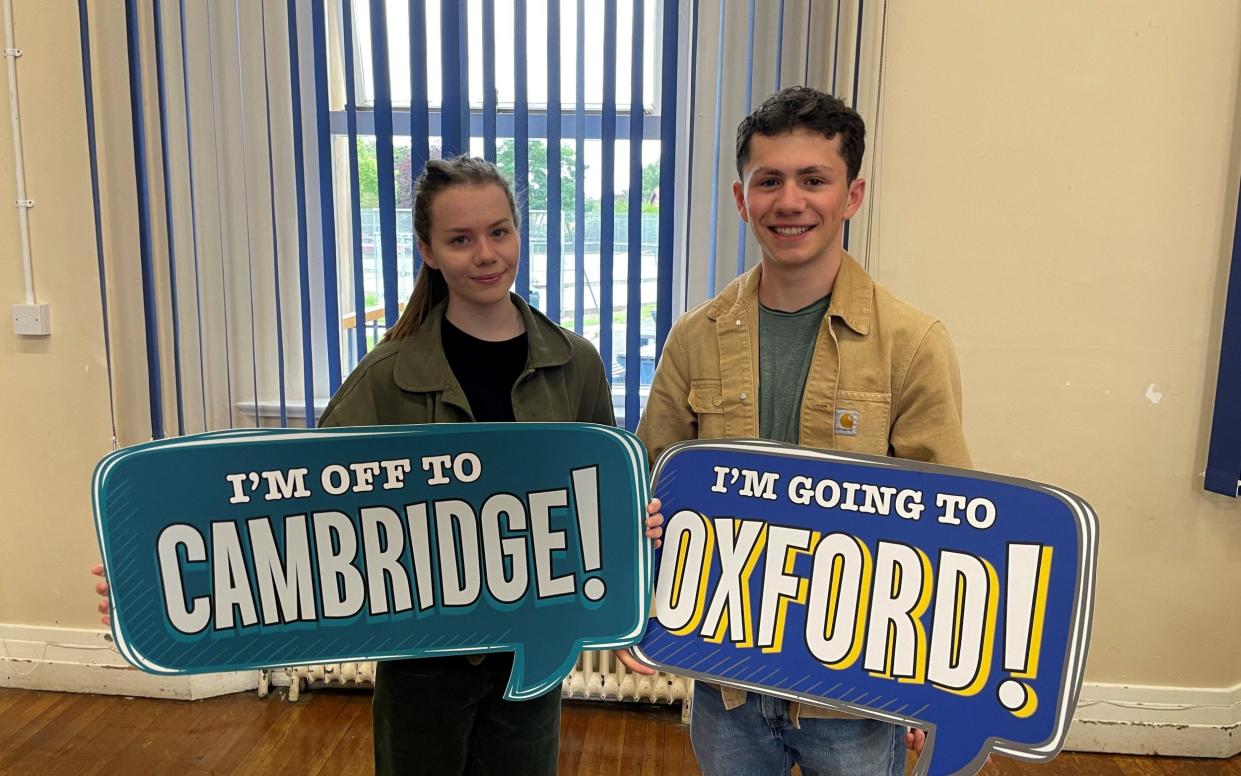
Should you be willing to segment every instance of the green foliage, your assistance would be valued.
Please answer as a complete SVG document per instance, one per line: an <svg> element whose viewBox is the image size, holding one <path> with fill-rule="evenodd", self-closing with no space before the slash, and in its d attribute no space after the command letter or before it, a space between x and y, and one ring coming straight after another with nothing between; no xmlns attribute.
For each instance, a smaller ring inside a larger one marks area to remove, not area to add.
<svg viewBox="0 0 1241 776"><path fill-rule="evenodd" d="M358 138L358 168L360 204L362 208L375 208L379 207L378 196L378 184L376 150L376 145L373 138Z"/></svg>
<svg viewBox="0 0 1241 776"><path fill-rule="evenodd" d="M516 162L515 143L512 139L500 140L497 147L496 164L501 173L512 183L519 198L524 195L531 210L546 210L548 186L548 148L543 140L531 140L529 144L528 185L515 181ZM576 148L562 143L560 165L561 195L561 211L573 212L576 194Z"/></svg>
<svg viewBox="0 0 1241 776"><path fill-rule="evenodd" d="M358 144L359 198L361 208L379 208L378 187L378 170L376 140L370 137L359 137ZM393 147L396 203L396 208L413 208L413 182L411 149L407 146L397 144ZM438 149L433 147L432 152L433 157L437 155Z"/></svg>
<svg viewBox="0 0 1241 776"><path fill-rule="evenodd" d="M543 140L532 140L529 144L529 178L527 187L516 186L518 196L526 195L530 210L546 210L548 186L547 147ZM372 137L359 137L358 144L359 196L361 208L379 208L376 141ZM411 148L396 144L394 152L396 207L401 209L412 208L416 175L412 167ZM577 180L576 169L576 150L572 145L562 144L560 171L562 212L572 213L575 206ZM644 213L658 213L659 162L654 162L642 168L642 209ZM506 178L513 182L515 174L515 144L511 138L499 142L497 150L497 167ZM614 213L627 213L629 208L628 192L617 195L614 201ZM584 207L587 213L598 214L602 208L599 199L587 197ZM440 158L440 148L431 147L431 158Z"/></svg>
<svg viewBox="0 0 1241 776"><path fill-rule="evenodd" d="M412 173L412 159L411 148L404 146L396 146L394 149L395 183L396 205L397 209L409 209L413 207L413 193L414 177Z"/></svg>
<svg viewBox="0 0 1241 776"><path fill-rule="evenodd" d="M659 206L657 192L659 182L660 166L658 162L653 162L642 167L642 205L641 209L643 213L659 213ZM615 213L629 213L629 195L627 191L617 195L615 206Z"/></svg>
<svg viewBox="0 0 1241 776"><path fill-rule="evenodd" d="M652 162L642 168L643 203L642 208L643 213L659 213L659 199L658 192L660 173L660 162Z"/></svg>

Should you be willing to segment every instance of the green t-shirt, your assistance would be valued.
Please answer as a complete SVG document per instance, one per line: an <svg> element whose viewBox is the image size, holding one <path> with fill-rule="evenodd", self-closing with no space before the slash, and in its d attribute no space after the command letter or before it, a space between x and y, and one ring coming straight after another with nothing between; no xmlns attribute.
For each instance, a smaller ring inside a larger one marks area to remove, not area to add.
<svg viewBox="0 0 1241 776"><path fill-rule="evenodd" d="M780 312L760 305L759 322L759 368L760 436L766 439L797 444L799 440L799 418L804 387L813 356L816 338L830 300L828 296L796 312Z"/></svg>

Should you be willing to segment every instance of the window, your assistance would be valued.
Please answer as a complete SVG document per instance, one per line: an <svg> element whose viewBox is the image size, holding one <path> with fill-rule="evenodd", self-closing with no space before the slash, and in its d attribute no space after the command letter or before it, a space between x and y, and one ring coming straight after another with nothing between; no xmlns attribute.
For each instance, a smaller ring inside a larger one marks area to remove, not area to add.
<svg viewBox="0 0 1241 776"><path fill-rule="evenodd" d="M882 33L882 5L794 0L720 4L666 0L292 0L231 4L127 2L124 20L81 3L86 99L96 130L91 136L105 281L101 290L113 343L115 414L121 441L250 425L312 425L343 377L398 316L420 266L410 213L414 175L431 155L467 151L494 159L523 192L523 270L515 288L552 317L593 340L611 371L617 419L634 429L670 323L683 308L701 302L758 257L731 209L732 127L767 93L786 84L808 83L850 94L864 116L877 116L879 47L862 45Z"/></svg>
<svg viewBox="0 0 1241 776"><path fill-rule="evenodd" d="M666 268L661 276L661 218L672 219L660 196L663 148L672 145L675 123L660 115L660 96L672 99L677 88L675 63L664 78L666 48L657 34L677 8L654 0L503 2L477 0L452 8L433 2L344 2L335 27L342 43L332 78L343 85L342 99L332 112L336 197L350 204L337 224L344 367L355 364L394 321L411 291L420 261L412 225L413 184L424 161L459 149L495 161L520 195L523 268L515 289L547 315L592 340L611 369L617 421L633 429L655 369L661 284L671 283ZM442 53L464 39L466 45L447 61ZM463 120L453 121L459 104Z"/></svg>
<svg viewBox="0 0 1241 776"><path fill-rule="evenodd" d="M436 111L443 106L442 41L442 13L438 2L412 4L401 0L390 0L385 3L392 105L407 108L411 103L410 52L411 6L418 5L425 13L427 77L425 83L427 101ZM500 63L493 75L497 108L502 111L512 111L517 103L515 69L505 65L515 62L515 36L517 8L514 2L469 0L466 23L469 51L481 53L485 34L492 40L494 62ZM605 5L597 0L579 3L575 0L552 0L559 15L560 87L562 111L575 110L577 73L575 59L579 10L582 18L585 51L601 53L604 45ZM524 5L527 24L527 103L532 110L544 110L548 104L549 49L548 40L549 0L528 0ZM359 107L374 106L373 50L370 3L362 0L353 4L353 27L357 50L354 61ZM659 53L656 45L657 16L661 3L645 0L642 4L643 36L643 110L653 113L658 110L656 81ZM631 102L631 83L632 49L622 43L632 40L634 9L631 0L621 0L616 5L617 72L626 75L616 81L616 102L626 111ZM586 109L598 113L604 104L602 56L584 56L582 79ZM469 90L471 109L484 110L483 90L486 62L477 53L469 64ZM484 11L492 8L491 24L485 24Z"/></svg>

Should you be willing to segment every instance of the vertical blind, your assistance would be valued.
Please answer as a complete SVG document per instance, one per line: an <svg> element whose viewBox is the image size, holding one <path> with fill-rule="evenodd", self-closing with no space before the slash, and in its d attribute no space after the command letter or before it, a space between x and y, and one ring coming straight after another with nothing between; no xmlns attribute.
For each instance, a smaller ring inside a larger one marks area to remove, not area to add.
<svg viewBox="0 0 1241 776"><path fill-rule="evenodd" d="M108 278L129 273L141 280L141 340L112 338L112 349L141 347L146 353L145 398L152 437L247 425L313 425L327 398L399 315L420 264L410 211L412 182L427 159L461 153L483 156L511 175L519 195L523 264L514 289L555 320L593 340L611 370L616 416L626 427L635 428L660 350L674 317L688 303L707 296L757 258L742 226L718 213L732 175L731 127L771 90L796 82L837 89L856 104L863 65L864 0L722 0L716 3L665 0L286 0L187 2L183 0L79 0L90 152L104 170L93 182L104 233L121 234L124 219L135 219L137 256L99 235L102 299L121 292ZM116 90L118 63L90 52L123 50L129 156L116 151L118 131L95 133L94 122L120 127L115 101L95 95L97 81ZM125 316L137 316L132 305L109 305L108 329ZM109 16L123 9L124 29Z"/></svg>
<svg viewBox="0 0 1241 776"><path fill-rule="evenodd" d="M352 307L354 335L346 351L347 363L355 363L396 319L420 264L407 203L399 202L392 177L398 145L408 144L407 188L425 159L467 151L497 162L500 143L511 148L511 174L520 196L522 261L514 289L556 320L591 338L612 368L618 416L632 429L639 414L643 377L649 378L657 354L654 339L663 337L671 323L670 294L660 303L658 261L643 263L643 257L671 256L659 241L660 233L672 234L674 214L670 208L647 209L643 182L643 143L658 141L658 195L674 192L679 5L641 0L543 3L536 12L523 0L498 8L494 0L479 3L401 4L372 0L356 15L350 3L342 5L345 102L333 116L338 131L341 118L348 148L353 239ZM588 142L600 147L598 215L587 217L587 176L578 174L572 203L562 199L562 136L573 130L578 165ZM587 63L595 59L582 34L571 42L562 37L561 17L566 11L575 17L575 27L584 31L590 11L602 19L602 99L586 105ZM378 175L376 219L364 219L356 152L359 136L373 137ZM626 19L629 105L617 102L618 15ZM561 50L573 42L575 69L567 74L578 86L569 116L563 112ZM659 93L669 113L644 104L644 73L648 69L660 72ZM382 278L378 284L367 281L368 247L381 258ZM629 152L629 170L622 186L615 178L617 145ZM512 74L511 92L501 107L496 70ZM629 211L623 236L617 236L618 196ZM598 237L591 252L581 236L597 223ZM543 180L541 208L532 207L534 180ZM409 72L407 89L394 89L393 72ZM622 282L616 276L618 247L628 259ZM646 36L648 11L663 37ZM512 14L512 24L496 25L497 9ZM612 343L614 327L625 331L623 348ZM547 53L537 63L531 55L532 40ZM531 101L531 85L538 85L542 100ZM438 85L439 100L429 96L427 85ZM532 166L531 152L537 148L545 155ZM481 94L471 94L471 82L481 81ZM355 86L359 79L370 85L365 94ZM565 238L577 235L567 256ZM595 325L587 322L587 295ZM407 39L394 46L393 30ZM564 291L574 289L567 311ZM614 294L625 288L623 306ZM431 53L438 38L440 57Z"/></svg>
<svg viewBox="0 0 1241 776"><path fill-rule="evenodd" d="M710 297L759 260L758 246L735 214L731 184L736 179L734 131L740 120L773 92L791 85L808 85L836 95L861 113L868 127L868 151L863 172L868 181L868 196L853 224L868 224L870 210L878 204L874 147L878 141L887 9L887 0L770 0L722 0L693 3L691 60L687 80L690 106L686 147L690 193L681 208L687 234L692 237L683 255L688 268L680 294L689 307ZM869 250L868 231L846 226L845 247L856 254Z"/></svg>
<svg viewBox="0 0 1241 776"><path fill-rule="evenodd" d="M548 315L594 340L612 370L614 402L625 426L637 426L641 391L674 315L668 286L674 210L658 203L673 200L681 6L675 1L338 0L334 2L137 0L79 3L90 148L104 170L92 179L103 233L97 244L108 330L125 330L122 319L133 316L145 355L145 405L151 438L227 427L313 425L327 398L399 315L420 265L410 206L411 183L428 158L468 152L496 161L513 179L521 204L522 271L514 288ZM94 134L94 118L116 111L95 89L115 87L117 65L96 51L123 51L129 154L117 153L118 133ZM131 276L140 282L140 313L114 298L124 292L108 279ZM137 257L117 246L125 227L137 231ZM109 15L123 10L123 30Z"/></svg>

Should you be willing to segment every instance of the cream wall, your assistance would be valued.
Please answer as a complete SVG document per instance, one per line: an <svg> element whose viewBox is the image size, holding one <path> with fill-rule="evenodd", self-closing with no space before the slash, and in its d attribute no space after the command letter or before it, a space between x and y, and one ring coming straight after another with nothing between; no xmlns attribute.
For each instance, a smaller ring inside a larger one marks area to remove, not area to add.
<svg viewBox="0 0 1241 776"><path fill-rule="evenodd" d="M967 429L979 468L1054 483L1083 495L1098 510L1102 527L1099 588L1088 682L1228 690L1241 683L1241 617L1232 605L1241 584L1241 504L1201 490L1241 153L1237 146L1241 2L980 2L890 3L885 89L877 162L871 268L890 287L945 318L959 346L967 394ZM96 558L88 488L93 464L110 449L111 432L82 104L76 3L16 1L24 128L38 297L52 305L52 337L22 340L0 327L0 404L10 410L0 446L3 539L0 543L0 627L96 627L87 568ZM23 291L14 208L0 209L0 303L21 302ZM7 105L0 105L0 183L11 192L12 155ZM118 230L108 235L114 259L137 256L133 236ZM140 411L145 380L130 367L123 403ZM114 341L121 364L142 364L141 342ZM96 87L113 95L125 85L113 80ZM113 289L132 311L133 290ZM122 207L124 186L108 181ZM108 143L124 136L104 127Z"/></svg>
<svg viewBox="0 0 1241 776"><path fill-rule="evenodd" d="M44 338L19 338L12 333L8 307L25 299L15 200L13 149L8 99L0 100L0 295L5 324L0 329L0 405L7 409L0 449L0 623L87 627L95 623L89 567L99 556L92 526L89 482L94 463L111 449L111 422L87 152L76 2L15 2L17 46L24 51L18 62L28 196L37 203L29 213L37 300L50 303L52 336Z"/></svg>
<svg viewBox="0 0 1241 776"><path fill-rule="evenodd" d="M1241 503L1202 490L1239 175L1238 73L1241 68L1241 2L950 2L891 4L880 165L876 274L899 293L943 317L959 349L965 387L967 432L978 468L1061 485L1094 505L1101 524L1098 594L1087 682L1231 688L1241 682L1241 615L1235 605L1241 582Z"/></svg>

